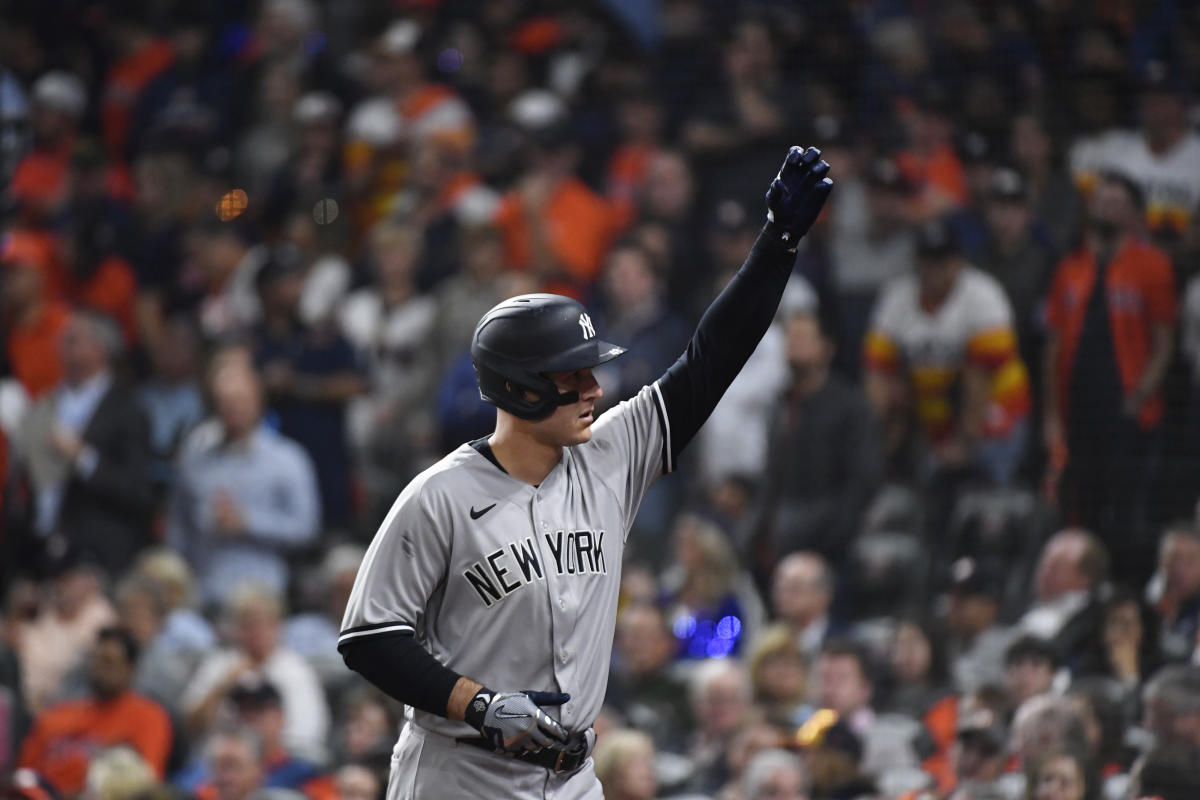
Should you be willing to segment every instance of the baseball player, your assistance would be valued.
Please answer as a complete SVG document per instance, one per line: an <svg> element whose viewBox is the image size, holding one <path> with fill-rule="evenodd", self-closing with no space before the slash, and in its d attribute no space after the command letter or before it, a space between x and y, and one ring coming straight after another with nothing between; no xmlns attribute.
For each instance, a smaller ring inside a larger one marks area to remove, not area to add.
<svg viewBox="0 0 1200 800"><path fill-rule="evenodd" d="M792 147L766 195L767 221L742 268L707 310L685 352L661 378L594 421L595 404L602 394L591 369L620 355L624 348L600 340L585 307L570 298L547 294L522 295L502 302L480 319L470 347L482 397L499 408L493 435L461 446L413 480L395 501L363 560L347 607L338 646L348 666L406 705L407 723L393 752L387 798L602 798L589 755L595 736L589 731L605 696L625 539L645 491L658 476L672 470L679 454L707 418L771 323L793 264L796 245L815 220L833 185L817 149Z"/></svg>

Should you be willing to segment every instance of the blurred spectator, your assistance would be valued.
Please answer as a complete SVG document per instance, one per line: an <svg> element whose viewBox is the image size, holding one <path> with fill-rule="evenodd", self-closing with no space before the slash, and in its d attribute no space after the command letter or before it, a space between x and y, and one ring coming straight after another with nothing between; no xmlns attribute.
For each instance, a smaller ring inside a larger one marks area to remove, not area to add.
<svg viewBox="0 0 1200 800"><path fill-rule="evenodd" d="M1158 568L1146 589L1147 599L1154 604L1161 621L1160 632L1161 654L1167 661L1187 661L1196 647L1200 630L1200 535L1190 523L1177 523L1167 528L1160 540L1158 552Z"/></svg>
<svg viewBox="0 0 1200 800"><path fill-rule="evenodd" d="M81 560L79 552L58 536L47 542L45 571L49 584L45 602L35 606L30 614L16 625L15 638L16 649L21 660L25 698L31 711L38 712L57 697L63 679L94 646L98 632L117 621L116 613L104 593L102 571L94 564Z"/></svg>
<svg viewBox="0 0 1200 800"><path fill-rule="evenodd" d="M1053 249L1064 253L1074 247L1078 236L1082 213L1082 203L1071 178L1061 162L1061 155L1044 119L1036 113L1025 112L1015 116L1012 121L1010 147L1011 154L1028 190L1028 207L1032 213L1031 224L1045 235Z"/></svg>
<svg viewBox="0 0 1200 800"><path fill-rule="evenodd" d="M636 85L616 98L615 114L619 128L620 142L609 159L606 171L606 196L617 209L623 227L636 218L639 201L648 190L651 177L651 164L661 152L663 127L663 106L648 88Z"/></svg>
<svg viewBox="0 0 1200 800"><path fill-rule="evenodd" d="M860 765L863 753L862 739L852 731L849 724L832 711L820 710L797 732L797 740L804 749L805 762L812 779L812 794L818 798L852 798L877 794L877 788L873 780L862 772Z"/></svg>
<svg viewBox="0 0 1200 800"><path fill-rule="evenodd" d="M1026 635L1016 639L1009 645L1004 654L1004 685L1009 706L1015 708L1031 698L1051 691L1061 659L1059 653L1049 641L1033 636Z"/></svg>
<svg viewBox="0 0 1200 800"><path fill-rule="evenodd" d="M2 317L7 344L5 353L9 367L29 395L36 398L46 393L59 383L62 376L61 348L60 341L68 323L69 309L51 294L50 257L33 237L20 231L0 236L0 268L3 272Z"/></svg>
<svg viewBox="0 0 1200 800"><path fill-rule="evenodd" d="M102 163L93 147L78 148L73 160L71 178L75 196L68 211L72 224L72 235L59 237L59 247L67 293L79 306L93 310L109 317L118 324L124 343L134 345L138 338L136 310L137 290L136 276L131 264L121 252L121 233L114 208L118 204L106 189Z"/></svg>
<svg viewBox="0 0 1200 800"><path fill-rule="evenodd" d="M829 371L834 351L817 315L806 311L788 317L784 327L791 381L774 415L755 526L766 539L772 561L798 550L816 552L835 564L844 558L857 535L862 513L883 480L883 461L879 435L863 392Z"/></svg>
<svg viewBox="0 0 1200 800"><path fill-rule="evenodd" d="M948 595L946 622L948 630L947 645L955 687L964 692L973 691L987 684L999 683L1003 674L1003 655L1013 637L1012 631L999 623L999 613L1002 575L989 565L970 558L962 558L951 564L951 586Z"/></svg>
<svg viewBox="0 0 1200 800"><path fill-rule="evenodd" d="M887 432L900 425L911 402L926 448L920 472L927 480L948 471L973 470L997 485L1010 484L1023 455L1030 402L1028 376L1018 352L1011 308L998 282L963 261L952 231L943 220L934 220L919 228L917 275L895 279L880 298L865 346L866 390ZM899 444L889 435L889 449Z"/></svg>
<svg viewBox="0 0 1200 800"><path fill-rule="evenodd" d="M56 70L45 74L32 85L32 148L18 163L7 192L19 205L26 219L34 223L45 223L65 206L70 196L69 165L71 155L88 102L85 87L79 77L69 72Z"/></svg>
<svg viewBox="0 0 1200 800"><path fill-rule="evenodd" d="M1085 756L1070 751L1052 752L1042 754L1035 768L1030 770L1029 782L1030 796L1033 800L1086 800L1097 795L1097 779Z"/></svg>
<svg viewBox="0 0 1200 800"><path fill-rule="evenodd" d="M1023 632L1055 642L1059 653L1077 656L1084 652L1089 643L1095 644L1099 636L1099 608L1097 594L1108 575L1109 555L1104 545L1091 532L1078 528L1069 528L1055 534L1044 545L1035 570L1033 602L1016 625Z"/></svg>
<svg viewBox="0 0 1200 800"><path fill-rule="evenodd" d="M526 137L524 160L526 167L514 188L504 195L496 212L495 222L504 233L507 264L513 268L531 270L536 279L550 288L575 293L598 276L606 250L620 227L619 214L608 202L594 192L575 175L580 153L567 127L566 110L561 100L547 90L530 90L514 99L509 112Z"/></svg>
<svg viewBox="0 0 1200 800"><path fill-rule="evenodd" d="M242 132L234 153L234 164L238 173L244 177L244 188L250 197L267 199L273 176L283 169L295 151L295 138L293 134L293 110L300 99L303 91L299 66L294 60L265 58L255 65L257 81L248 85L252 94L248 109L248 125Z"/></svg>
<svg viewBox="0 0 1200 800"><path fill-rule="evenodd" d="M1067 749L1085 753L1087 749L1085 720L1076 703L1070 699L1050 694L1040 694L1032 697L1021 704L1014 714L1010 734L1010 749L1022 767L1029 768L1039 763L1043 756L1058 749Z"/></svg>
<svg viewBox="0 0 1200 800"><path fill-rule="evenodd" d="M328 92L311 91L298 98L291 110L291 119L297 129L295 152L272 178L263 205L263 222L270 228L280 230L291 212L301 210L307 215L314 213L318 203L346 201L341 186L341 152L339 126L342 108L338 99Z"/></svg>
<svg viewBox="0 0 1200 800"><path fill-rule="evenodd" d="M1020 800L1019 784L1015 788L1005 775L1008 733L1001 713L973 695L966 695L962 701L957 726L957 738L952 757L955 773L956 785L948 800Z"/></svg>
<svg viewBox="0 0 1200 800"><path fill-rule="evenodd" d="M659 748L671 751L682 750L692 725L686 684L669 670L675 658L677 643L661 609L654 605L638 604L626 609L619 618L615 643L616 660L610 678L606 697L608 702L620 711L637 729L650 735Z"/></svg>
<svg viewBox="0 0 1200 800"><path fill-rule="evenodd" d="M433 341L436 307L432 298L418 293L414 280L416 266L422 256L420 233L414 228L385 222L371 232L370 253L375 272L373 284L349 295L342 307L340 319L343 335L357 349L371 376L369 393L353 402L349 411L350 436L362 462L370 519L381 518L399 490L417 469L418 455L428 441L430 424L426 404L436 373L436 349Z"/></svg>
<svg viewBox="0 0 1200 800"><path fill-rule="evenodd" d="M756 198L758 190L747 185L749 175L774 168L765 162L766 154L788 137L788 124L802 115L805 96L786 81L781 69L781 56L775 32L765 19L748 16L736 20L720 34L722 41L720 82L705 93L703 102L690 110L691 114L684 122L681 139L688 149L705 168L705 182L725 195L731 195L740 200Z"/></svg>
<svg viewBox="0 0 1200 800"><path fill-rule="evenodd" d="M1182 744L1191 750L1193 759L1200 753L1200 666L1169 665L1158 671L1145 685L1143 692L1143 713L1142 726L1162 742Z"/></svg>
<svg viewBox="0 0 1200 800"><path fill-rule="evenodd" d="M424 293L434 291L440 283L459 271L464 255L460 249L458 232L464 224L483 224L493 218L500 199L496 191L482 183L471 167L468 150L451 136L438 133L415 142L412 148L411 171L406 189L395 198L395 216L419 227L423 232L423 255L416 273L417 287Z"/></svg>
<svg viewBox="0 0 1200 800"><path fill-rule="evenodd" d="M218 46L210 34L215 18L211 9L193 6L172 7L168 35L174 60L146 83L133 108L130 126L130 143L133 150L152 148L167 138L186 141L193 146L228 140L232 134L231 127L240 93L233 84L228 62L223 62Z"/></svg>
<svg viewBox="0 0 1200 800"><path fill-rule="evenodd" d="M967 202L967 183L962 164L953 145L953 128L948 107L949 99L943 89L930 83L918 94L915 105L901 120L907 135L907 147L897 154L897 166L917 188L916 205L916 220L923 221L939 217Z"/></svg>
<svg viewBox="0 0 1200 800"><path fill-rule="evenodd" d="M1138 98L1140 126L1138 130L1109 132L1100 141L1093 169L1077 166L1076 180L1096 185L1106 170L1117 172L1138 184L1145 196L1145 207L1137 210L1145 215L1146 226L1155 239L1165 244L1177 243L1189 231L1200 204L1200 135L1189 129L1184 97L1169 64L1159 61L1148 63L1141 77L1141 90Z"/></svg>
<svg viewBox="0 0 1200 800"><path fill-rule="evenodd" d="M863 342L880 291L891 281L910 274L915 268L915 241L910 224L910 210L914 189L892 160L878 159L870 164L861 179L852 178L839 184L838 194L832 197L832 230L831 253L835 267L834 278L838 300L840 329L836 338L839 369L849 376L858 376Z"/></svg>
<svg viewBox="0 0 1200 800"><path fill-rule="evenodd" d="M834 575L825 561L818 553L798 552L783 557L776 566L771 587L772 612L778 621L789 628L805 658L808 667L812 667L826 640L845 634L842 623L831 619L830 613L834 592Z"/></svg>
<svg viewBox="0 0 1200 800"><path fill-rule="evenodd" d="M210 649L216 642L215 634L209 622L194 609L196 599L193 587L193 578L186 563L178 553L167 548L161 547L142 552L134 568L133 575L148 580L159 587L165 610L165 615L161 635L165 645L172 649L190 651L204 651Z"/></svg>
<svg viewBox="0 0 1200 800"><path fill-rule="evenodd" d="M244 580L256 580L280 592L288 585L287 552L310 542L317 532L319 513L316 481L311 462L300 446L272 430L262 423L262 390L259 377L246 364L228 363L213 370L209 384L217 415L196 428L183 443L179 459L177 481L172 493L167 535L169 543L186 558L199 577L204 604L217 604Z"/></svg>
<svg viewBox="0 0 1200 800"><path fill-rule="evenodd" d="M492 306L509 296L522 293L510 289L511 276L505 274L502 237L498 229L488 223L459 227L458 236L458 249L461 253L462 265L458 272L441 283L436 290L436 334L431 343L438 349L441 363L446 364L469 349L476 324Z"/></svg>
<svg viewBox="0 0 1200 800"><path fill-rule="evenodd" d="M1120 684L1110 679L1100 678L1084 678L1072 682L1068 697L1074 701L1083 718L1089 759L1099 774L1102 785L1102 794L1107 797L1124 797L1130 780L1127 771L1132 761L1133 749L1126 742L1126 731L1135 718L1131 710L1141 699L1124 693Z"/></svg>
<svg viewBox="0 0 1200 800"><path fill-rule="evenodd" d="M113 365L122 348L119 330L108 319L90 312L73 312L61 340L64 382L36 404L25 418L18 447L36 494L35 531L41 536L59 533L84 555L117 574L125 568L148 539L151 498L149 483L149 440L145 419L131 393L117 381Z"/></svg>
<svg viewBox="0 0 1200 800"><path fill-rule="evenodd" d="M979 267L996 279L1005 291L1013 312L1015 330L1022 359L1027 365L1035 366L1041 363L1041 347L1044 331L1042 300L1049 285L1055 263L1055 251L1045 235L1036 229L1033 211L1030 205L1030 191L1024 176L1014 168L998 168L992 174L986 200L986 216L987 230L986 245L976 258Z"/></svg>
<svg viewBox="0 0 1200 800"><path fill-rule="evenodd" d="M919 723L903 716L878 714L874 709L875 681L868 655L861 647L846 640L831 640L825 644L817 661L818 703L821 708L832 710L862 742L861 768L864 773L880 777L888 771L898 774L918 764L913 743L919 731Z"/></svg>
<svg viewBox="0 0 1200 800"><path fill-rule="evenodd" d="M1138 798L1159 798L1163 800L1187 800L1200 792L1200 763L1196 759L1195 750L1176 744L1159 744L1151 748L1135 765L1129 797Z"/></svg>
<svg viewBox="0 0 1200 800"><path fill-rule="evenodd" d="M228 699L236 711L237 722L255 732L261 741L263 759L260 763L265 787L295 789L313 800L333 800L335 789L331 778L322 774L318 766L305 759L294 756L283 743L284 715L280 693L272 684L252 676L245 676L229 691ZM206 773L194 790L194 794L199 797L211 796L215 790L212 773Z"/></svg>
<svg viewBox="0 0 1200 800"><path fill-rule="evenodd" d="M269 404L279 416L280 433L303 446L316 470L324 524L334 526L346 525L350 517L350 466L344 410L347 403L365 391L366 384L352 346L332 324L303 325L298 314L304 275L297 251L286 245L275 248L255 276L262 312L262 321L255 331L255 359L263 378Z"/></svg>
<svg viewBox="0 0 1200 800"><path fill-rule="evenodd" d="M915 617L902 617L895 628L890 646L890 679L881 706L890 712L920 720L932 742L931 753L922 753L922 769L933 777L942 786L952 785L949 754L955 738L959 699L950 688L943 634L928 622Z"/></svg>
<svg viewBox="0 0 1200 800"><path fill-rule="evenodd" d="M133 0L112 7L109 12L105 29L114 53L114 59L104 81L104 92L100 113L105 143L113 157L123 159L127 156L134 110L142 91L164 70L174 61L174 52L170 42L155 35L150 25L145 3Z"/></svg>
<svg viewBox="0 0 1200 800"><path fill-rule="evenodd" d="M683 352L691 335L690 326L677 312L666 294L664 282L650 253L635 241L627 239L619 242L610 250L601 278L605 299L602 325L607 335L629 349L629 357L613 361L597 370L597 378L606 388L604 403L608 407L633 396L640 388L653 382L668 369Z"/></svg>
<svg viewBox="0 0 1200 800"><path fill-rule="evenodd" d="M363 762L383 767L385 776L403 711L403 706L398 706L384 695L369 687L360 686L357 690L346 695L337 711L342 725L335 748L339 762Z"/></svg>
<svg viewBox="0 0 1200 800"><path fill-rule="evenodd" d="M790 628L777 624L765 629L754 643L748 661L748 669L754 693L755 703L764 710L768 719L784 728L800 726L812 711L805 702L807 695L807 663Z"/></svg>
<svg viewBox="0 0 1200 800"><path fill-rule="evenodd" d="M154 770L139 753L125 746L117 746L101 750L92 757L88 766L83 796L91 800L135 800L159 785Z"/></svg>
<svg viewBox="0 0 1200 800"><path fill-rule="evenodd" d="M1103 599L1100 610L1100 627L1099 648L1092 658L1093 664L1087 664L1086 654L1080 671L1093 673L1115 680L1127 690L1133 691L1160 666L1159 645L1160 639L1154 617L1131 591L1118 586Z"/></svg>
<svg viewBox="0 0 1200 800"><path fill-rule="evenodd" d="M236 218L230 221L213 220L202 223L189 230L186 241L189 260L195 263L187 265L188 277L196 285L187 287L190 291L189 304L193 309L204 337L211 342L242 334L260 319L261 310L254 283L255 276L267 257L266 247L253 245L246 228Z"/></svg>
<svg viewBox="0 0 1200 800"><path fill-rule="evenodd" d="M1144 576L1149 570L1146 508L1164 407L1161 386L1172 354L1176 307L1172 267L1163 252L1137 238L1142 194L1129 180L1108 174L1097 183L1089 199L1087 232L1082 248L1059 263L1047 302L1049 331L1045 354L1045 443L1057 465L1066 464L1059 491L1064 515L1077 523L1093 527L1113 552L1118 577Z"/></svg>
<svg viewBox="0 0 1200 800"><path fill-rule="evenodd" d="M148 420L152 455L152 476L156 485L165 488L173 481L175 456L184 437L205 416L205 404L198 381L200 350L199 332L187 317L175 316L166 321L162 336L150 344L150 355L153 371L138 388L138 401Z"/></svg>
<svg viewBox="0 0 1200 800"><path fill-rule="evenodd" d="M338 800L377 800L384 788L376 773L367 767L359 764L347 764L339 769L334 776L335 784Z"/></svg>
<svg viewBox="0 0 1200 800"><path fill-rule="evenodd" d="M678 642L677 657L681 659L701 659L737 655L745 651L744 643L753 639L762 625L764 611L750 578L739 568L735 554L727 536L714 524L696 515L682 515L676 519L672 535L673 563L665 572L662 580L663 604Z"/></svg>
<svg viewBox="0 0 1200 800"><path fill-rule="evenodd" d="M127 743L142 756L159 779L164 776L173 736L170 720L162 706L130 690L138 658L137 646L131 635L122 628L109 627L101 630L96 640L89 669L89 694L87 698L54 705L39 714L21 750L20 765L40 771L62 792L71 795L82 792L89 776L89 764L99 748Z"/></svg>
<svg viewBox="0 0 1200 800"><path fill-rule="evenodd" d="M288 649L305 658L319 675L324 686L333 687L346 683L349 677L336 647L341 623L357 572L366 550L361 546L353 544L334 545L327 550L312 582L312 599L320 603L319 607L311 611L291 616L284 625L283 642Z"/></svg>
<svg viewBox="0 0 1200 800"><path fill-rule="evenodd" d="M752 690L748 678L737 661L729 659L711 659L698 665L690 677L690 698L692 713L696 726L687 753L693 764L696 777L694 788L702 792L714 791L726 782L724 756L738 730L748 718L751 710Z"/></svg>
<svg viewBox="0 0 1200 800"><path fill-rule="evenodd" d="M799 758L794 754L784 750L775 749L760 752L753 757L745 769L742 782L742 799L747 800L808 800L808 791L810 783L808 772Z"/></svg>
<svg viewBox="0 0 1200 800"><path fill-rule="evenodd" d="M212 777L211 790L203 800L248 800L256 791L264 786L263 756L264 746L256 731L244 726L219 728L209 737L204 747L204 758Z"/></svg>
<svg viewBox="0 0 1200 800"><path fill-rule="evenodd" d="M116 588L116 599L121 619L138 646L141 655L132 684L135 690L161 704L172 712L178 712L177 703L205 652L201 649L181 648L170 643L165 624L167 617L167 606L163 587L151 579L134 573L125 578Z"/></svg>
<svg viewBox="0 0 1200 800"><path fill-rule="evenodd" d="M645 733L631 729L612 731L598 742L594 756L595 771L603 790L605 800L653 800L657 795L657 784L654 768L654 743Z"/></svg>
<svg viewBox="0 0 1200 800"><path fill-rule="evenodd" d="M200 665L180 702L192 733L202 733L217 719L230 690L240 682L257 676L273 685L281 695L283 711L282 744L294 754L321 764L326 756L329 711L316 674L303 658L280 645L282 605L278 595L259 586L247 585L230 595L224 610L230 640L227 648L209 654Z"/></svg>

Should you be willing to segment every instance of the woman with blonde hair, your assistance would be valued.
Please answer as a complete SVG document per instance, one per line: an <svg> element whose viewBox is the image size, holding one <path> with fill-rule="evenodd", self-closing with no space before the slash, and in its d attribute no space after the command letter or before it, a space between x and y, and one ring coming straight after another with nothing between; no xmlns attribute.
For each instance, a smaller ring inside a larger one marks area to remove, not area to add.
<svg viewBox="0 0 1200 800"><path fill-rule="evenodd" d="M749 576L739 568L737 556L727 536L715 523L693 514L679 516L672 533L673 563L664 574L662 583L665 588L667 615L679 644L677 657L681 659L719 658L744 653L746 643L753 639L763 620L764 610Z"/></svg>
<svg viewBox="0 0 1200 800"><path fill-rule="evenodd" d="M771 722L786 727L794 727L803 723L812 711L804 702L807 685L806 663L795 636L785 625L772 625L765 630L754 643L749 656L749 672L754 692L754 700L764 711Z"/></svg>
<svg viewBox="0 0 1200 800"><path fill-rule="evenodd" d="M644 733L631 729L617 729L598 739L593 757L595 772L601 784L605 800L654 800L657 794L657 782L654 770L654 748L652 740Z"/></svg>

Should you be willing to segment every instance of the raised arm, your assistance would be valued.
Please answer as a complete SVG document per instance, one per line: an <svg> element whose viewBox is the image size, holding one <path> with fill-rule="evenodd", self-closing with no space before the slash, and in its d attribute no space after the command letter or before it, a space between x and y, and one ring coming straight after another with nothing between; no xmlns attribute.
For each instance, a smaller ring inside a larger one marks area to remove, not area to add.
<svg viewBox="0 0 1200 800"><path fill-rule="evenodd" d="M767 221L744 264L704 314L684 353L658 381L666 413L670 448L668 469L672 469L678 455L702 426L767 331L775 315L794 262L797 243L815 221L833 185L827 175L829 168L816 148L792 147L766 194Z"/></svg>

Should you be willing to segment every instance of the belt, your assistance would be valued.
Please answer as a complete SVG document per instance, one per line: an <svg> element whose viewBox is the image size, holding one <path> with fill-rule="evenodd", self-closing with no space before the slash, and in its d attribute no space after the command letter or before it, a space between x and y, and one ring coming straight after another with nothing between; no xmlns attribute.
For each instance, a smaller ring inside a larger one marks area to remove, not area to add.
<svg viewBox="0 0 1200 800"><path fill-rule="evenodd" d="M582 766L590 754L589 737L585 734L571 734L570 740L565 749L545 748L538 751L522 751L511 753L496 750L492 743L481 737L471 737L457 738L456 742L540 766L556 773L571 772Z"/></svg>

